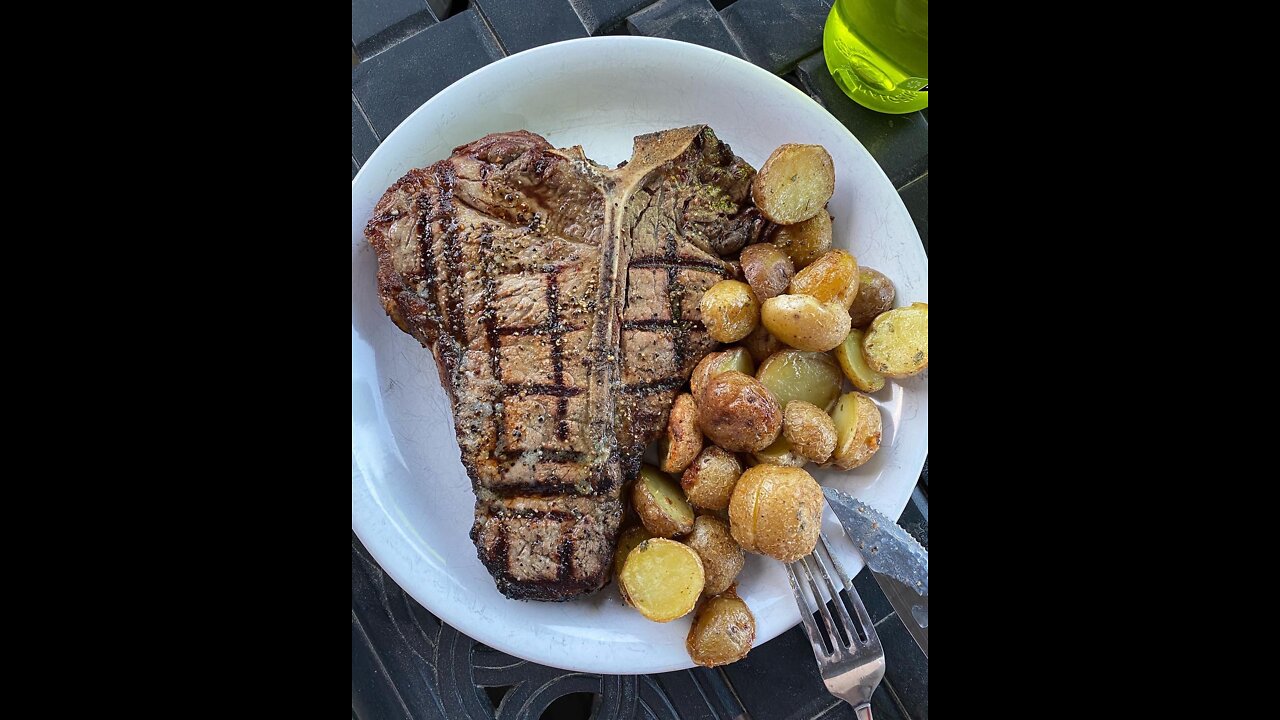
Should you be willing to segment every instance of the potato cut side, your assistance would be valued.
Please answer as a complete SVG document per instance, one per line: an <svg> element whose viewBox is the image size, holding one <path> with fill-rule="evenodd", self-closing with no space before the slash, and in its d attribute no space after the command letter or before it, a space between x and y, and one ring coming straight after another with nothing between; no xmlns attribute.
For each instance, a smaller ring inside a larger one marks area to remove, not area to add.
<svg viewBox="0 0 1280 720"><path fill-rule="evenodd" d="M847 310L852 304L857 293L859 279L856 258L844 250L835 249L826 253L794 276L790 285L789 292L793 294L811 295L822 303L834 302L840 304Z"/></svg>
<svg viewBox="0 0 1280 720"><path fill-rule="evenodd" d="M780 436L775 442L765 449L753 453L752 457L757 463L785 467L801 467L806 464L807 459L794 452L793 444L784 436Z"/></svg>
<svg viewBox="0 0 1280 720"><path fill-rule="evenodd" d="M833 231L831 216L824 210L806 221L792 225L779 226L770 241L785 252L792 261L796 270L806 267L832 248Z"/></svg>
<svg viewBox="0 0 1280 720"><path fill-rule="evenodd" d="M782 408L792 401L802 400L825 410L830 407L840 395L841 385L841 372L836 362L826 353L800 351L788 349L774 354L761 364L756 374L757 379L771 392Z"/></svg>
<svg viewBox="0 0 1280 720"><path fill-rule="evenodd" d="M844 342L832 352L835 356L845 375L857 389L863 392L872 393L881 390L885 384L885 378L867 365L862 349L864 334L861 330L855 328L851 330Z"/></svg>
<svg viewBox="0 0 1280 720"><path fill-rule="evenodd" d="M693 528L694 512L679 487L673 480L652 466L643 465L632 492L633 505L645 528L655 536L668 538L686 534Z"/></svg>
<svg viewBox="0 0 1280 720"><path fill-rule="evenodd" d="M863 340L862 351L870 369L888 377L901 378L922 372L928 365L928 304L916 302L909 306L895 309L880 315L872 322Z"/></svg>
<svg viewBox="0 0 1280 720"><path fill-rule="evenodd" d="M857 392L845 394L841 397L832 413L832 417L837 433L836 447L831 459L833 465L846 470L858 467L866 463L879 449L882 432L882 418L880 410L871 399Z"/></svg>
<svg viewBox="0 0 1280 720"><path fill-rule="evenodd" d="M642 542L654 537L643 525L626 529L619 537L613 566L614 576L618 577L630 552Z"/></svg>
<svg viewBox="0 0 1280 720"><path fill-rule="evenodd" d="M810 219L822 211L834 192L835 175L833 162L827 150L819 145L785 144L774 151L761 168L752 184L752 197L758 209L770 221L784 225L794 224Z"/></svg>
<svg viewBox="0 0 1280 720"><path fill-rule="evenodd" d="M664 623L681 617L692 611L705 586L705 573L702 562L696 551L683 544L663 538L654 538L642 542L628 555L620 575L620 585L629 603L648 619Z"/></svg>

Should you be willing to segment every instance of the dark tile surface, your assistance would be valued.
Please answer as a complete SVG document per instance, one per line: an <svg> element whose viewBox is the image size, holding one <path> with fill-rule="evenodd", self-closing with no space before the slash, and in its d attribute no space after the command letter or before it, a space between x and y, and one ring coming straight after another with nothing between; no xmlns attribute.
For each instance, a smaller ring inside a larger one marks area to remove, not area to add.
<svg viewBox="0 0 1280 720"><path fill-rule="evenodd" d="M928 506L922 492L916 490L913 494L912 499L907 505L902 515L897 522L909 533L919 541L924 548L928 550Z"/></svg>
<svg viewBox="0 0 1280 720"><path fill-rule="evenodd" d="M369 57L436 21L424 0L352 0L352 44L361 58Z"/></svg>
<svg viewBox="0 0 1280 720"><path fill-rule="evenodd" d="M919 233L926 252L928 251L928 175L927 173L903 187L900 192L903 202L910 213ZM921 477L927 488L927 462L925 472Z"/></svg>
<svg viewBox="0 0 1280 720"><path fill-rule="evenodd" d="M738 0L719 13L752 62L775 73L784 73L800 60L822 47L822 29L832 3L822 0Z"/></svg>
<svg viewBox="0 0 1280 720"><path fill-rule="evenodd" d="M386 137L408 114L448 85L478 68L502 56L495 40L474 9L468 9L423 31L386 51L362 63L352 71L352 88L378 136Z"/></svg>
<svg viewBox="0 0 1280 720"><path fill-rule="evenodd" d="M855 135L879 163L895 187L900 187L921 175L928 167L928 120L919 113L900 115L884 114L862 107L845 95L831 76L822 53L818 52L800 62L797 72L807 91Z"/></svg>
<svg viewBox="0 0 1280 720"><path fill-rule="evenodd" d="M365 118L353 95L352 100L352 157L361 164L365 162L376 148L380 142Z"/></svg>
<svg viewBox="0 0 1280 720"><path fill-rule="evenodd" d="M478 7L490 24L507 54L512 54L538 46L574 38L587 36L587 31L568 0L543 0L537 3L535 10L527 0L472 0L473 7Z"/></svg>
<svg viewBox="0 0 1280 720"><path fill-rule="evenodd" d="M913 720L928 720L928 661L899 619L895 615L876 626L877 634L885 650L886 679Z"/></svg>
<svg viewBox="0 0 1280 720"><path fill-rule="evenodd" d="M742 51L735 42L715 9L708 0L662 0L629 17L627 24L630 34L673 39L701 45L742 57Z"/></svg>
<svg viewBox="0 0 1280 720"><path fill-rule="evenodd" d="M570 0L586 28L591 35L609 34L611 32L622 28L627 17L652 3L652 0Z"/></svg>
<svg viewBox="0 0 1280 720"><path fill-rule="evenodd" d="M768 718L772 720L797 720L809 718L831 705L831 698L818 672L812 649L801 628L797 626L765 644L753 649L745 659L723 667L725 674L752 718ZM779 668L787 668L787 672L780 672Z"/></svg>
<svg viewBox="0 0 1280 720"><path fill-rule="evenodd" d="M869 570L864 568L854 579L854 586L863 602L872 620L873 624L883 619L893 613L894 609Z"/></svg>

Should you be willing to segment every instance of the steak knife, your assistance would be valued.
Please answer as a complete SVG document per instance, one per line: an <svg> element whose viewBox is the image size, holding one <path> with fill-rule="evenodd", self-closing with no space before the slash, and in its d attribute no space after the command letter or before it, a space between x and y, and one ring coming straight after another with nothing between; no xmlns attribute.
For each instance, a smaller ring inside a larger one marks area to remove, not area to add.
<svg viewBox="0 0 1280 720"><path fill-rule="evenodd" d="M928 658L928 553L917 541L895 522L864 503L837 489L824 487L823 491L829 505L862 556L866 564L910 634Z"/></svg>

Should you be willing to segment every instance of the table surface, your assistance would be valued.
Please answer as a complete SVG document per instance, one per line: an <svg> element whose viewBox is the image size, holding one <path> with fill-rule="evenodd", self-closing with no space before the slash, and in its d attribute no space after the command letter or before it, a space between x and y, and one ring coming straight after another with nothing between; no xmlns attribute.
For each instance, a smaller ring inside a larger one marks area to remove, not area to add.
<svg viewBox="0 0 1280 720"><path fill-rule="evenodd" d="M821 48L822 27L831 4L823 0L352 0L352 178L382 140L412 111L448 85L485 64L535 46L577 37L628 34L669 38L707 46L742 57L783 77L805 92L847 126L876 159L900 193L928 251L928 112L888 116L862 108L840 92L827 70ZM615 718L800 720L854 718L851 708L826 692L804 635L798 626L752 651L746 659L730 665L643 676L605 676L565 671L529 663L488 648L437 620L384 573L352 533L352 717L357 720L446 718L450 720ZM886 677L872 700L877 719L928 719L928 664L874 581L864 571L854 580L886 649ZM928 546L928 463L900 523Z"/></svg>

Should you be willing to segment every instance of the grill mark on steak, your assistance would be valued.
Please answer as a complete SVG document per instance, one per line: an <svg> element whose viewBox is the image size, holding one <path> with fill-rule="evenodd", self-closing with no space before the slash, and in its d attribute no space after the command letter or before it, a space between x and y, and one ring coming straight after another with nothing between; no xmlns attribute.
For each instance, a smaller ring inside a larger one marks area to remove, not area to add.
<svg viewBox="0 0 1280 720"><path fill-rule="evenodd" d="M490 135L456 149L451 157L427 169L409 171L379 202L365 231L379 258L379 290L391 319L434 352L442 383L449 394L463 463L478 497L471 537L502 594L521 599L565 600L596 589L606 582L623 511L622 488L637 473L643 448L664 429L670 404L696 362L714 347L697 315L700 293L732 270L710 251L712 240L731 231L747 206L752 170L702 125L637 137L632 160L614 171L587 161L580 151L556 151L542 138L523 131Z"/></svg>

